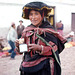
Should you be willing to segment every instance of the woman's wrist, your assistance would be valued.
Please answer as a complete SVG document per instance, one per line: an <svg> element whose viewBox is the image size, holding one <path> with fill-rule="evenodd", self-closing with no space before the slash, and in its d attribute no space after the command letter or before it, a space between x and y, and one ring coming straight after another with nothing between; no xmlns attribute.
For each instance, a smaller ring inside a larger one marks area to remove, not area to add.
<svg viewBox="0 0 75 75"><path fill-rule="evenodd" d="M40 52L43 51L43 45L40 45L38 48L38 49Z"/></svg>
<svg viewBox="0 0 75 75"><path fill-rule="evenodd" d="M41 46L41 50L39 54L41 54L39 55L43 54L43 50L44 46L42 44Z"/></svg>
<svg viewBox="0 0 75 75"><path fill-rule="evenodd" d="M41 51L43 51L43 45L41 45Z"/></svg>

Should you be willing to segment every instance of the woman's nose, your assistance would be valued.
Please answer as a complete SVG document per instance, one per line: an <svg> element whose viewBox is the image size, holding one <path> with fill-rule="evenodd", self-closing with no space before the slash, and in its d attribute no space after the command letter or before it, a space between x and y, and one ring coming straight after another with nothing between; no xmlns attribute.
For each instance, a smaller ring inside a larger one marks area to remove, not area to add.
<svg viewBox="0 0 75 75"><path fill-rule="evenodd" d="M34 16L33 14L32 19L35 19L35 15Z"/></svg>

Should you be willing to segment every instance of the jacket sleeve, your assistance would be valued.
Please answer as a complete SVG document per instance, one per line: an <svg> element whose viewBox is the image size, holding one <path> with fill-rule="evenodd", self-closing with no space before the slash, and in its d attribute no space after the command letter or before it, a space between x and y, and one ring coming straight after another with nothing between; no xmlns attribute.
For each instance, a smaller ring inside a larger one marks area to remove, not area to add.
<svg viewBox="0 0 75 75"><path fill-rule="evenodd" d="M42 44L42 50L40 54L42 55L46 55L44 56L48 55L47 56L52 55L52 50L53 48L56 53L57 49L58 49L56 44L51 41L49 42L50 46L46 46Z"/></svg>

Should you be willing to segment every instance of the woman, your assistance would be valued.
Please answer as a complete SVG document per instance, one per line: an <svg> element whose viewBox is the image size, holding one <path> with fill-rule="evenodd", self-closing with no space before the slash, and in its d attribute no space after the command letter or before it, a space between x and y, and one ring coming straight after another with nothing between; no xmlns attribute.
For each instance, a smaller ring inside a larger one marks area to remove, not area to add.
<svg viewBox="0 0 75 75"><path fill-rule="evenodd" d="M67 41L62 37L58 34L58 33L54 31L52 26L48 23L50 22L44 21L44 17L48 17L48 14L51 10L51 8L47 5L41 2L33 2L26 4L23 8L23 12L22 17L25 19L29 19L31 21L31 25L30 25L26 28L24 30L22 36L23 39L24 37L24 43L27 44L28 49L29 50L24 52L24 56L23 60L21 64L20 70L21 74L19 75L61 75L61 71L60 64L59 54L64 48L64 43ZM17 40L16 41L16 45L19 50L19 42L21 41Z"/></svg>

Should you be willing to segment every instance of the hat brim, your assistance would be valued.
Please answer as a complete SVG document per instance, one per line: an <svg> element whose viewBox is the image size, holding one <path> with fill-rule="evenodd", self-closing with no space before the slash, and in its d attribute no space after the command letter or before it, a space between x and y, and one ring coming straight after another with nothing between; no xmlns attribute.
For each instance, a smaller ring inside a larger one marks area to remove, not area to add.
<svg viewBox="0 0 75 75"><path fill-rule="evenodd" d="M41 2L33 2L29 3L23 7L23 11L22 16L24 19L29 19L29 9L30 9L33 10L31 9L36 10L44 10L45 16L46 17L48 17L50 12L51 12L51 9L53 9L49 6ZM41 6L40 7L40 5L41 5Z"/></svg>
<svg viewBox="0 0 75 75"><path fill-rule="evenodd" d="M22 23L24 22L20 20L19 22L23 22Z"/></svg>

